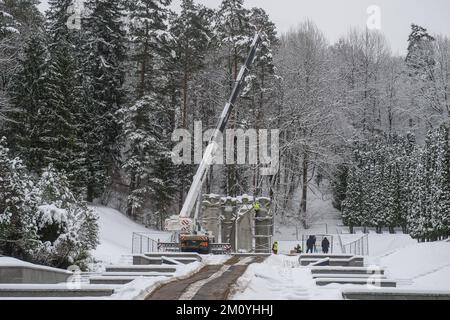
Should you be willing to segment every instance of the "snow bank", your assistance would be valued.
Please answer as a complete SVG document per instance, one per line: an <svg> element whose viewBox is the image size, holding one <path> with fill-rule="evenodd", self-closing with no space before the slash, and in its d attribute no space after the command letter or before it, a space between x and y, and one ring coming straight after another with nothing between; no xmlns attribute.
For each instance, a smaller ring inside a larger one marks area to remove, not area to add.
<svg viewBox="0 0 450 320"><path fill-rule="evenodd" d="M437 290L445 290L450 291L450 242L435 242L433 243L422 243L409 246L395 251L387 255L376 258L374 262L378 262L380 266L385 267L388 277L400 280L398 286L406 286L412 289Z"/></svg>
<svg viewBox="0 0 450 320"><path fill-rule="evenodd" d="M234 292L231 300L338 300L343 298L340 289L332 289L316 286L308 269L299 267L297 257L288 257L279 255L277 256L273 255L261 264L254 264L250 265L246 272L237 282L236 287L231 291Z"/></svg>
<svg viewBox="0 0 450 320"><path fill-rule="evenodd" d="M166 241L170 238L170 234L166 232L162 232L149 229L129 219L124 215L118 211L110 208L98 206L92 206L91 209L95 210L99 217L100 244L94 252L94 257L98 260L107 263L119 263L124 255L131 255L132 251L132 236L133 232L137 232L149 234L150 237L156 240Z"/></svg>
<svg viewBox="0 0 450 320"><path fill-rule="evenodd" d="M157 277L147 278L141 277L128 284L123 286L119 289L117 289L115 294L110 298L113 300L143 300L155 290L164 285L171 282L180 280L185 279L190 277L194 274L200 271L205 265L204 263L196 262L187 265L177 266L177 270L172 278L162 277Z"/></svg>

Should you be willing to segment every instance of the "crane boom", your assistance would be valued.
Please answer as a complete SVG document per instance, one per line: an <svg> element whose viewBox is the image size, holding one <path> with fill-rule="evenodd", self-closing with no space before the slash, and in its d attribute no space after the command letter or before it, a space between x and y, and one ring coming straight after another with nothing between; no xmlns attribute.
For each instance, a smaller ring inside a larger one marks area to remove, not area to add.
<svg viewBox="0 0 450 320"><path fill-rule="evenodd" d="M213 135L205 152L187 196L179 216L181 218L187 218L191 217L195 204L202 190L203 185L209 172L218 144L220 138L223 134L227 125L233 109L242 89L242 86L256 55L257 49L261 41L261 36L259 31L255 36L251 46L251 49L245 63L242 67L237 78L230 97L225 106Z"/></svg>

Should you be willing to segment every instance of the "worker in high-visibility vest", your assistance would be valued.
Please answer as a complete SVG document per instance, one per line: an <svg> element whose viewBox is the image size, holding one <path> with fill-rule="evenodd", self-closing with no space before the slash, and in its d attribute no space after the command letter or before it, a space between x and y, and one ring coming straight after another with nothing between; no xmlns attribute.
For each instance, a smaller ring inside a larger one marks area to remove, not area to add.
<svg viewBox="0 0 450 320"><path fill-rule="evenodd" d="M255 212L256 216L258 216L259 212L260 212L261 206L259 202L260 201L255 201L253 204L253 209Z"/></svg>
<svg viewBox="0 0 450 320"><path fill-rule="evenodd" d="M274 242L272 248L273 254L277 255L278 253L278 248L279 250L278 246L278 242Z"/></svg>

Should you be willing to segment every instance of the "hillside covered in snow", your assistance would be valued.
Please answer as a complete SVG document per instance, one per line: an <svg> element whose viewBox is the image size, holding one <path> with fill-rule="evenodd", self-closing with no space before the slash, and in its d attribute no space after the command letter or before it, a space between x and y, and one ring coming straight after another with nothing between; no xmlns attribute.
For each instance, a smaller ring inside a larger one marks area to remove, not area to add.
<svg viewBox="0 0 450 320"><path fill-rule="evenodd" d="M95 259L105 263L116 263L124 256L129 256L132 252L132 237L133 233L143 233L157 241L159 239L163 241L169 238L170 234L145 228L145 227L131 220L120 212L110 208L99 206L92 206L91 208L95 210L99 217L100 244L93 253Z"/></svg>

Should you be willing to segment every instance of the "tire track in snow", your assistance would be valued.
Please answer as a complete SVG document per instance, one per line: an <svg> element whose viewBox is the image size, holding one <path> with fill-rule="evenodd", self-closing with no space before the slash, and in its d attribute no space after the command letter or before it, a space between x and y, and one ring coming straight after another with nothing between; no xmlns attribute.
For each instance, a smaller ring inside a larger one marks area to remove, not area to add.
<svg viewBox="0 0 450 320"><path fill-rule="evenodd" d="M190 285L186 290L181 296L178 300L192 300L192 299L199 291L203 286L212 281L220 277L227 271L231 268L231 265L224 265L219 271L213 274L210 278L199 281Z"/></svg>

